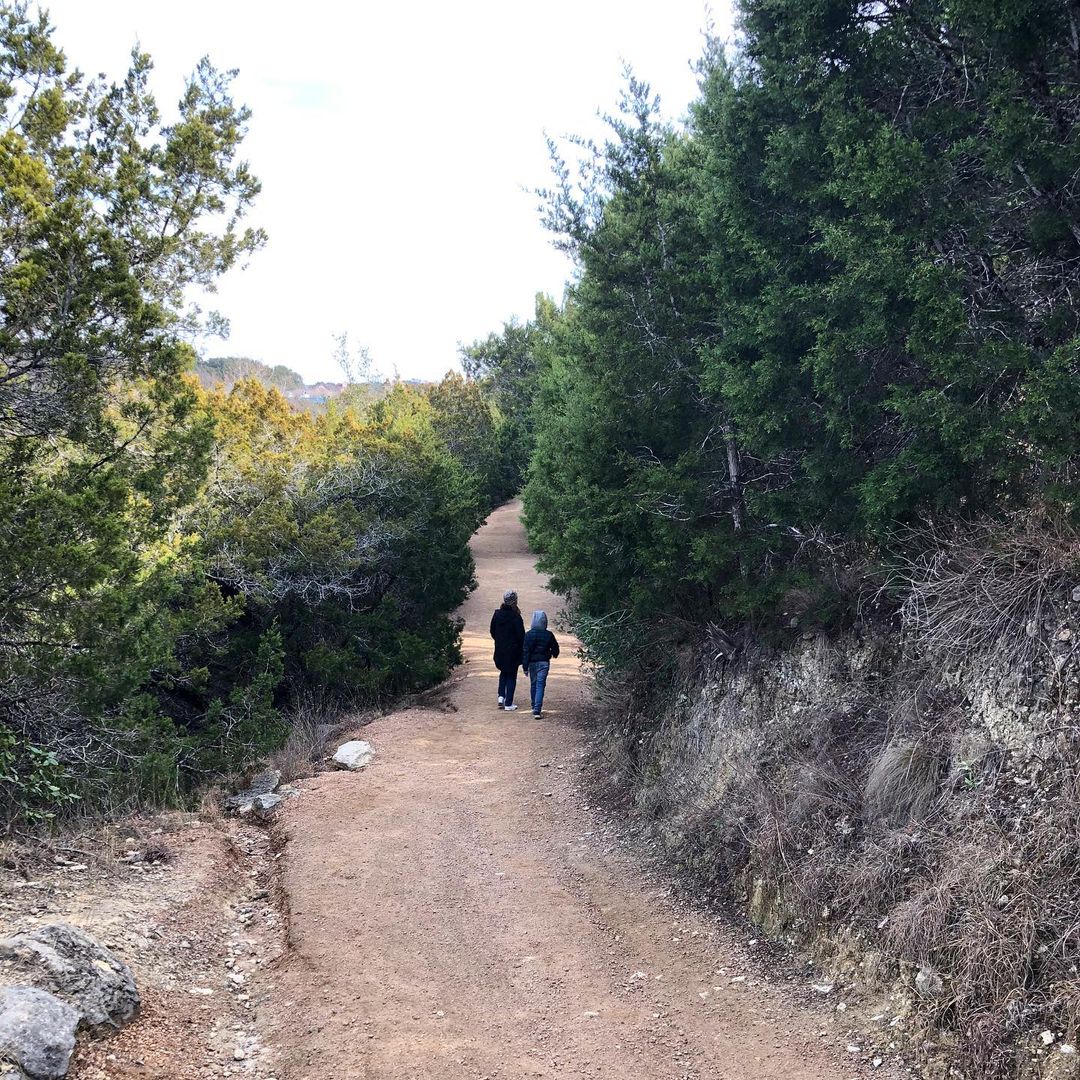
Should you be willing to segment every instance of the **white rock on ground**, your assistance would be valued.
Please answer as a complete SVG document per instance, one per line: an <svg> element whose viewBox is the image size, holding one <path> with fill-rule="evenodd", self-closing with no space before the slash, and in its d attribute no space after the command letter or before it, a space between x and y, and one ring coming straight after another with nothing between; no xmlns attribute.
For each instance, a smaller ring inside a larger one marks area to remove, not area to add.
<svg viewBox="0 0 1080 1080"><path fill-rule="evenodd" d="M341 745L333 756L333 760L338 767L351 770L358 770L367 765L373 759L374 751L370 743L360 740L352 740Z"/></svg>
<svg viewBox="0 0 1080 1080"><path fill-rule="evenodd" d="M284 795L275 793L257 795L252 801L252 809L256 817L262 818L269 817L272 813L284 800Z"/></svg>
<svg viewBox="0 0 1080 1080"><path fill-rule="evenodd" d="M58 1080L66 1076L75 1044L75 1035L80 1019L77 1011L53 995L37 988L19 986L0 988L0 1058L14 1064L17 1071L14 1075L32 1080Z"/></svg>
<svg viewBox="0 0 1080 1080"><path fill-rule="evenodd" d="M83 932L62 922L22 932L0 940L0 958L4 972L15 982L31 984L56 996L73 1007L84 1024L91 1028L110 1026L119 1028L134 1018L139 1008L139 994L132 974L127 965Z"/></svg>

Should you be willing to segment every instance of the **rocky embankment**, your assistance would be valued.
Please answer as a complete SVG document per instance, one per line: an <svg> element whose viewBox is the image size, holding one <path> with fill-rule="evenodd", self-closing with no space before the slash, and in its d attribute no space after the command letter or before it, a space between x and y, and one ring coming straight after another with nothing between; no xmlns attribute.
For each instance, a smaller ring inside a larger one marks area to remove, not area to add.
<svg viewBox="0 0 1080 1080"><path fill-rule="evenodd" d="M613 721L604 742L616 793L680 868L692 896L734 906L769 934L826 969L818 991L835 1009L856 1015L883 1053L909 1052L929 1076L1076 1076L1080 1017L1074 935L1080 916L1080 874L1075 823L1080 789L1080 588L1071 589L1057 608L1015 629L1020 644L981 655L936 652L887 627L860 627L840 636L808 631L786 647L740 649L718 633L662 715Z"/></svg>
<svg viewBox="0 0 1080 1080"><path fill-rule="evenodd" d="M58 1080L67 1075L79 1028L92 1033L121 1028L135 1018L141 1001L130 967L86 934L64 923L50 923L0 940L0 975L8 985L0 989L0 1056L8 1060L8 1072L21 1080Z"/></svg>

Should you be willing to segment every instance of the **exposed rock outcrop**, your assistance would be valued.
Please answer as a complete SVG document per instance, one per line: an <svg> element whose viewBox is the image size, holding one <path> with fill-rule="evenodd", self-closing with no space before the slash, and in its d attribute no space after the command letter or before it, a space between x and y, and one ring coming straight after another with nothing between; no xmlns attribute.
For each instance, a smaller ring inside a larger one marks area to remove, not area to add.
<svg viewBox="0 0 1080 1080"><path fill-rule="evenodd" d="M119 1028L134 1018L139 1008L139 995L132 973L126 964L83 932L63 923L56 923L0 939L0 965L11 983L30 984L54 995L74 1008L81 1023L90 1028L112 1027Z"/></svg>
<svg viewBox="0 0 1080 1080"><path fill-rule="evenodd" d="M0 1061L8 1063L16 1071L5 1074L23 1080L59 1080L66 1075L75 1045L75 1035L80 1019L79 1013L54 995L33 986L0 987Z"/></svg>
<svg viewBox="0 0 1080 1080"><path fill-rule="evenodd" d="M283 801L282 796L276 794L281 781L281 772L276 769L268 769L254 777L248 788L226 799L226 808L240 814L244 814L254 811L258 814L267 814Z"/></svg>

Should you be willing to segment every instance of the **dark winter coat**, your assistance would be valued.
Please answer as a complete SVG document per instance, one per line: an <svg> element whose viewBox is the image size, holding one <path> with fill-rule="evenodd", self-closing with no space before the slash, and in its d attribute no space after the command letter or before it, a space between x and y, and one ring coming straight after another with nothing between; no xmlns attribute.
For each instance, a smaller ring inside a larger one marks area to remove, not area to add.
<svg viewBox="0 0 1080 1080"><path fill-rule="evenodd" d="M512 607L504 603L492 616L490 627L490 634L495 643L494 652L494 663L499 670L505 672L514 672L520 660L525 632L522 616L517 607Z"/></svg>
<svg viewBox="0 0 1080 1080"><path fill-rule="evenodd" d="M559 657L559 645L553 633L546 629L531 629L524 637L522 652L522 662L523 670L527 673L531 662L549 661L554 657Z"/></svg>

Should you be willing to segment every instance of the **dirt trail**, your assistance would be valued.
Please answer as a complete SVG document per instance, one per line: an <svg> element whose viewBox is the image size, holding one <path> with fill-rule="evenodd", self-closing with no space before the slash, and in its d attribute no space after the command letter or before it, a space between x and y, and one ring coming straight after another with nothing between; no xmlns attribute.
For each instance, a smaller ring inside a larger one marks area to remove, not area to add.
<svg viewBox="0 0 1080 1080"><path fill-rule="evenodd" d="M284 884L289 901L291 951L277 973L262 1022L281 1079L593 1077L794 1080L851 1077L859 1071L851 1057L820 1034L829 1023L823 1011L795 1005L747 962L746 952L717 921L681 910L627 859L603 850L602 829L577 785L583 737L572 719L589 702L568 635L553 626L566 648L553 665L543 721L530 717L526 679L518 682L519 713L498 712L488 622L506 587L517 588L526 615L539 606L554 614L560 606L537 574L513 503L495 512L473 540L480 585L464 607L466 664L448 693L449 709L411 709L379 719L362 734L376 746L377 761L361 774L329 773L308 781L285 815Z"/></svg>

